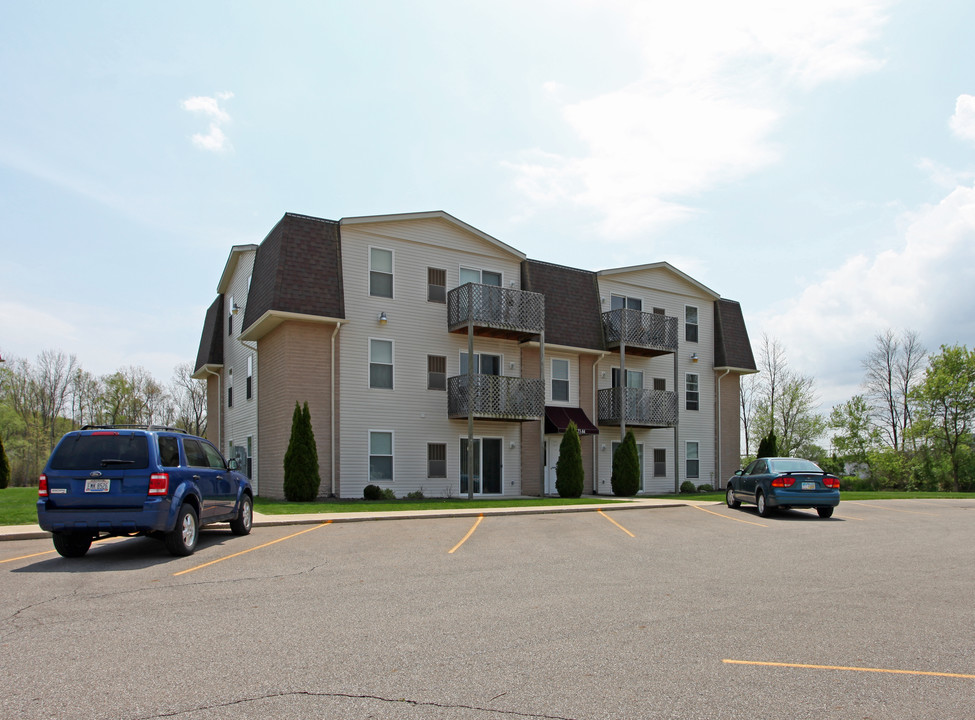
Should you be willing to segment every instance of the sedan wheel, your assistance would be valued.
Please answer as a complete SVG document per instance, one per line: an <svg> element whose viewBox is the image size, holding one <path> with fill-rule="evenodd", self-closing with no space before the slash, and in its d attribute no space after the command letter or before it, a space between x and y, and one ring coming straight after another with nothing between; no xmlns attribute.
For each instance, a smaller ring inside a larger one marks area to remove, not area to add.
<svg viewBox="0 0 975 720"><path fill-rule="evenodd" d="M730 508L739 508L741 504L740 501L736 500L734 496L734 492L733 488L730 484L727 489L726 500L727 506Z"/></svg>
<svg viewBox="0 0 975 720"><path fill-rule="evenodd" d="M834 509L831 505L827 507L818 507L817 511L820 518L830 518L833 514Z"/></svg>
<svg viewBox="0 0 975 720"><path fill-rule="evenodd" d="M769 517L773 509L767 505L764 493L759 492L756 496L756 502L758 513L761 517Z"/></svg>

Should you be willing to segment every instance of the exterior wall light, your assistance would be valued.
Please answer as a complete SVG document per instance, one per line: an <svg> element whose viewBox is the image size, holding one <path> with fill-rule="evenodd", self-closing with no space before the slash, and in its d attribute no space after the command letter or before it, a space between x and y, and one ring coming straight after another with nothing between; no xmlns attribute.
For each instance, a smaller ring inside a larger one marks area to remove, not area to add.
<svg viewBox="0 0 975 720"><path fill-rule="evenodd" d="M388 321L388 319L385 311L384 311L380 313L378 317L378 321L380 325L386 325Z"/></svg>
<svg viewBox="0 0 975 720"><path fill-rule="evenodd" d="M696 353L692 353L690 357L691 362L696 363L699 361L699 357Z"/></svg>
<svg viewBox="0 0 975 720"><path fill-rule="evenodd" d="M237 315L241 309L241 305L240 307L236 302L234 302L232 307L232 311L233 315Z"/></svg>

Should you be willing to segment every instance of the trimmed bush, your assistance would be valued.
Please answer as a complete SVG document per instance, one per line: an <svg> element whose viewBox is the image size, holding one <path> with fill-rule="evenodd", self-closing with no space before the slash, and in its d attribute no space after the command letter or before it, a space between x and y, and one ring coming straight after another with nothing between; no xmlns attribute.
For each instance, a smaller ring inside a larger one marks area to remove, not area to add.
<svg viewBox="0 0 975 720"><path fill-rule="evenodd" d="M705 483L706 484L701 484L697 486L697 491L703 493L710 492L714 491L712 485Z"/></svg>
<svg viewBox="0 0 975 720"><path fill-rule="evenodd" d="M302 411L296 400L293 416L291 434L284 460L284 492L287 500L295 502L308 502L316 499L321 482L317 453L307 400Z"/></svg>
<svg viewBox="0 0 975 720"><path fill-rule="evenodd" d="M693 482L688 479L681 484L680 489L680 494L693 494L697 493L697 488Z"/></svg>
<svg viewBox="0 0 975 720"><path fill-rule="evenodd" d="M389 488L383 488L381 491L381 500L395 500L396 498L395 492Z"/></svg>
<svg viewBox="0 0 975 720"><path fill-rule="evenodd" d="M613 493L617 496L627 497L634 496L639 491L640 469L638 449L632 431L627 431L626 436L613 457L613 468L611 482Z"/></svg>
<svg viewBox="0 0 975 720"><path fill-rule="evenodd" d="M372 484L365 486L363 493L363 498L366 500L378 500L382 499L383 491L379 486Z"/></svg>
<svg viewBox="0 0 975 720"><path fill-rule="evenodd" d="M577 498L582 495L584 484L584 471L581 453L581 445L576 424L574 422L570 422L564 434L561 444L559 458L556 465L556 489L560 497L567 498Z"/></svg>

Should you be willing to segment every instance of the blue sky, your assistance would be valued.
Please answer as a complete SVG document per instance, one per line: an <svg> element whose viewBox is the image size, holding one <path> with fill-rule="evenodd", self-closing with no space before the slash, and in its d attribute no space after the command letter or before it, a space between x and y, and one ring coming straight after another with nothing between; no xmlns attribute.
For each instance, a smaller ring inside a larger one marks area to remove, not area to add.
<svg viewBox="0 0 975 720"><path fill-rule="evenodd" d="M342 2L31 3L14 0L0 5L0 355L32 358L45 349L65 350L96 375L139 364L167 382L176 363L195 360L203 319L232 244L257 243L287 211L332 218L441 209L537 259L590 269L668 261L724 296L741 302L756 351L764 332L780 340L794 369L815 377L825 409L852 396L862 379L860 361L885 328L918 330L927 348L975 340L975 4L959 0L822 2L642 2L629 0Z"/></svg>

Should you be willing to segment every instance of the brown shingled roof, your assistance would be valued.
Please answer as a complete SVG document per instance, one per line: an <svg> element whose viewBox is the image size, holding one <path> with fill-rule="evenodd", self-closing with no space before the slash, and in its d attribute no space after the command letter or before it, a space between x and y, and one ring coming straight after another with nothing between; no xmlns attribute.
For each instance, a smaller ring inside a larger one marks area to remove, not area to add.
<svg viewBox="0 0 975 720"><path fill-rule="evenodd" d="M222 337L223 333L224 295L219 295L207 310L194 371L198 372L205 365L223 365L223 346Z"/></svg>
<svg viewBox="0 0 975 720"><path fill-rule="evenodd" d="M600 312L600 304L596 273L532 260L524 260L521 267L522 289L543 294L545 298L545 342L562 346L599 350L605 349Z"/></svg>
<svg viewBox="0 0 975 720"><path fill-rule="evenodd" d="M269 311L275 311L334 318L345 318L339 223L334 221L294 214L287 212L266 237L257 250L242 330L248 328Z"/></svg>
<svg viewBox="0 0 975 720"><path fill-rule="evenodd" d="M719 298L714 304L715 330L715 368L729 368L748 371L757 371L741 308L739 302Z"/></svg>

